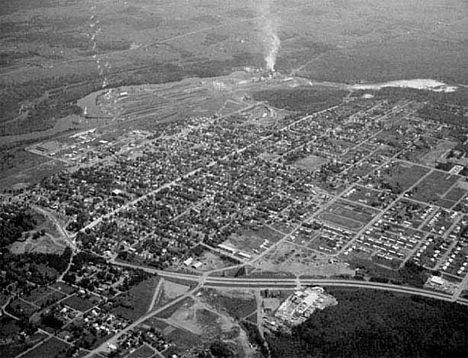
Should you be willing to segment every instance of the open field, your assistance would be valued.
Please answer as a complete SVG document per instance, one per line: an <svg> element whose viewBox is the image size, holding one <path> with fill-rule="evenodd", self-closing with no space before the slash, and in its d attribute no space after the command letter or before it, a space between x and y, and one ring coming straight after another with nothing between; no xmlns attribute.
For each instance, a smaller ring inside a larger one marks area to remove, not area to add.
<svg viewBox="0 0 468 358"><path fill-rule="evenodd" d="M19 189L24 188L30 185L37 184L41 180L54 174L59 172L65 168L64 164L56 161L50 160L36 166L35 164L29 165L28 164L24 170L17 170L13 163L13 168L9 172L9 176L5 176L4 178L0 179L0 191L4 191Z"/></svg>
<svg viewBox="0 0 468 358"><path fill-rule="evenodd" d="M240 251L253 255L257 254L266 247L268 247L280 240L284 235L266 226L254 231L250 230L242 230L235 234L231 235L227 241L223 244L235 248ZM261 246L265 246L262 248Z"/></svg>
<svg viewBox="0 0 468 358"><path fill-rule="evenodd" d="M113 304L112 312L117 315L129 320L133 321L137 319L147 311L150 304L156 287L159 281L159 277L150 277L150 278L133 287L127 292L123 293L112 300Z"/></svg>
<svg viewBox="0 0 468 358"><path fill-rule="evenodd" d="M286 243L275 249L275 251L267 255L255 264L255 269L252 273L252 276L259 277L274 277L275 272L280 276L284 276L288 275L295 276L300 275L312 277L330 277L343 274L353 273L346 264L338 260L330 260L329 257L318 252L319 251L324 251L320 249L320 239L314 244L309 244L316 250L312 250L307 247ZM315 238L312 242L316 242ZM325 246L327 244L321 243Z"/></svg>
<svg viewBox="0 0 468 358"><path fill-rule="evenodd" d="M176 282L167 280L163 283L161 288L161 292L157 301L156 302L156 307L164 306L164 305L185 293L185 292L189 290L189 286L186 286Z"/></svg>
<svg viewBox="0 0 468 358"><path fill-rule="evenodd" d="M445 194L445 193L449 191L460 178L459 176L441 172L437 171L434 171L427 177L417 186L412 190L412 196L414 199L426 202L438 202ZM451 202L453 206L456 202Z"/></svg>
<svg viewBox="0 0 468 358"><path fill-rule="evenodd" d="M350 202L340 201L328 207L326 211L318 217L322 219L338 225L350 230L358 230L373 219L378 212L375 210L368 207L365 207L359 204Z"/></svg>
<svg viewBox="0 0 468 358"><path fill-rule="evenodd" d="M247 290L234 290L225 289L227 290L206 289L203 293L203 299L210 303L213 306L227 311L232 316L242 319L252 314L256 309L256 304L254 296L252 292Z"/></svg>
<svg viewBox="0 0 468 358"><path fill-rule="evenodd" d="M143 345L140 347L131 354L126 357L129 358L149 358L153 356L155 352L154 351L154 350L147 345Z"/></svg>
<svg viewBox="0 0 468 358"><path fill-rule="evenodd" d="M232 262L229 261L225 259L220 255L214 252L207 250L205 250L197 259L198 261L203 263L203 265L198 270L202 271L206 271L228 267L232 265Z"/></svg>
<svg viewBox="0 0 468 358"><path fill-rule="evenodd" d="M29 238L24 241L20 242L15 242L10 248L10 252L17 254L27 253L31 252L51 254L62 254L65 248L65 243L62 245L60 245L50 237L45 235L35 240Z"/></svg>
<svg viewBox="0 0 468 358"><path fill-rule="evenodd" d="M31 358L51 358L55 357L60 353L64 351L71 346L54 337L52 337L36 348L29 352L22 357Z"/></svg>
<svg viewBox="0 0 468 358"><path fill-rule="evenodd" d="M356 231L362 228L363 224L358 221L338 215L336 215L332 213L323 213L318 216L321 219L337 225L350 230L354 230Z"/></svg>
<svg viewBox="0 0 468 358"><path fill-rule="evenodd" d="M313 171L317 170L324 164L328 162L329 161L325 158L318 156L312 155L307 157L306 157L297 161L294 165L300 168L301 168Z"/></svg>
<svg viewBox="0 0 468 358"><path fill-rule="evenodd" d="M181 307L187 307L193 305L194 300L190 297L187 297L182 300L172 305L163 311L158 314L157 317L162 319L166 319L168 318Z"/></svg>
<svg viewBox="0 0 468 358"><path fill-rule="evenodd" d="M17 321L7 316L3 316L0 320L0 322L2 329L0 329L0 338L5 344L2 343L0 346L0 356L3 358L13 358L27 349L32 347L48 337L45 333L37 333L29 337L26 342L16 339L12 341L8 342L9 339L16 335L20 333L21 329L18 325Z"/></svg>
<svg viewBox="0 0 468 358"><path fill-rule="evenodd" d="M92 308L92 307L96 305L92 303L90 299L84 299L75 295L63 301L63 303L78 311L85 312Z"/></svg>
<svg viewBox="0 0 468 358"><path fill-rule="evenodd" d="M52 287L59 291L64 293L68 295L76 291L76 289L75 288L64 283L58 282L55 283L55 284L50 287Z"/></svg>
<svg viewBox="0 0 468 358"><path fill-rule="evenodd" d="M57 291L48 287L39 287L30 292L31 293L23 297L23 299L40 307L49 305L49 304L57 301L66 297L64 293Z"/></svg>
<svg viewBox="0 0 468 358"><path fill-rule="evenodd" d="M396 192L402 192L407 190L415 184L429 172L429 169L420 166L399 162L385 165L383 169L378 170L377 175L373 177L369 180L375 188L390 189Z"/></svg>
<svg viewBox="0 0 468 358"><path fill-rule="evenodd" d="M201 291L194 297L185 299L163 312L163 323L167 324L166 328L152 318L146 322L161 330L168 342L176 344L172 348L178 351L189 349L203 343L207 344L217 339L228 340L236 344L238 349L249 350L247 337L236 320L251 314L256 310L256 303L252 292L226 289L221 291L209 289ZM167 352L172 352L171 348L163 355L171 357Z"/></svg>
<svg viewBox="0 0 468 358"><path fill-rule="evenodd" d="M38 307L19 298L18 298L14 300L7 306L6 310L11 313L17 317L21 318L24 317L29 317L35 312L38 310Z"/></svg>

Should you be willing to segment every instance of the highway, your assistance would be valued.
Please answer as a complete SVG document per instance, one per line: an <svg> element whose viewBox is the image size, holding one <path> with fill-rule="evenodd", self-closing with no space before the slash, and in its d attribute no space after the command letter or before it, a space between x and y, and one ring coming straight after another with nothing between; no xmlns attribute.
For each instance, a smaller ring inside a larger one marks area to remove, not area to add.
<svg viewBox="0 0 468 358"><path fill-rule="evenodd" d="M112 260L112 264L133 268L140 268L147 272L158 275L166 279L173 279L187 281L205 287L244 288L297 289L298 278L293 277L283 278L271 278L237 277L239 278L209 276L209 273L198 275L159 270L137 266ZM424 297L459 303L459 304L468 305L468 300L442 293L442 292L431 291L424 289L385 283L362 281L347 279L328 279L299 278L300 285L303 286L311 285L368 289L384 290L397 293L416 295Z"/></svg>
<svg viewBox="0 0 468 358"><path fill-rule="evenodd" d="M158 275L164 279L173 279L186 281L193 284L192 288L184 294L174 300L155 310L150 310L140 318L87 354L84 358L92 358L97 352L108 352L108 344L117 344L119 338L140 324L175 304L195 294L200 289L204 287L215 288L232 288L279 289L296 290L298 287L298 279L300 286L313 285L329 287L336 287L384 290L397 293L409 294L468 305L468 300L464 299L456 299L452 296L446 295L442 293L409 287L375 282L339 279L287 278L270 278L240 277L238 278L209 276L210 272L206 272L200 275L182 273L145 268L139 266L117 261L111 258L110 262L113 264L131 268L142 269L149 273ZM217 271L213 269L212 273Z"/></svg>

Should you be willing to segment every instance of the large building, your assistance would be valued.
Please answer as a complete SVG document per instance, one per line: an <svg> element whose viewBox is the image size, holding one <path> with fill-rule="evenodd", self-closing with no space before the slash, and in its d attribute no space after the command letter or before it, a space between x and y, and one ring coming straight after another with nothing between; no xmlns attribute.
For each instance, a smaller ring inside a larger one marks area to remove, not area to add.
<svg viewBox="0 0 468 358"><path fill-rule="evenodd" d="M317 309L322 310L326 307L336 305L337 301L334 297L326 293L322 287L308 287L304 289L296 291L285 300L280 306L275 314L275 317L287 325L296 325L303 322Z"/></svg>

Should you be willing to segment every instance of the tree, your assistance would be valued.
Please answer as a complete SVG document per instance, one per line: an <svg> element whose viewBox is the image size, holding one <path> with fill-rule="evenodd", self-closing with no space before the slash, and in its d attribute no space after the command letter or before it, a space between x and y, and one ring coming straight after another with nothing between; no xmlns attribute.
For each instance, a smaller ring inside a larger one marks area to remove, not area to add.
<svg viewBox="0 0 468 358"><path fill-rule="evenodd" d="M214 341L210 346L210 351L212 355L216 358L226 358L233 357L234 355L229 345L228 344L221 341Z"/></svg>

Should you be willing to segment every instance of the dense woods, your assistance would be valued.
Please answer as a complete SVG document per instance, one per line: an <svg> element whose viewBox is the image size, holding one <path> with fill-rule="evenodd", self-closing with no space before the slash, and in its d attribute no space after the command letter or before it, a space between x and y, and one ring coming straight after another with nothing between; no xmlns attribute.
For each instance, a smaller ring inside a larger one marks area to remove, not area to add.
<svg viewBox="0 0 468 358"><path fill-rule="evenodd" d="M466 327L468 313L467 306L415 296L399 295L384 291L329 289L327 290L338 299L338 305L313 314L305 323L294 328L291 335L283 333L266 336L273 357L283 358L290 357L324 357L348 357L364 358L369 357L467 357L468 334Z"/></svg>
<svg viewBox="0 0 468 358"><path fill-rule="evenodd" d="M35 226L36 222L31 212L25 207L19 207L15 205L4 205L0 212L0 249L5 248L20 238L24 232L32 230Z"/></svg>
<svg viewBox="0 0 468 358"><path fill-rule="evenodd" d="M24 232L29 232L36 227L37 221L32 212L27 206L20 206L12 204L2 206L0 213L0 271L4 271L5 275L0 278L0 290L6 289L12 282L16 282L18 287L28 286L25 279L40 285L52 282L58 275L66 269L72 255L72 251L68 246L61 255L56 254L36 253L32 253L14 254L10 252L10 245L22 237ZM45 233L42 231L36 233L31 237L34 239L39 237Z"/></svg>

